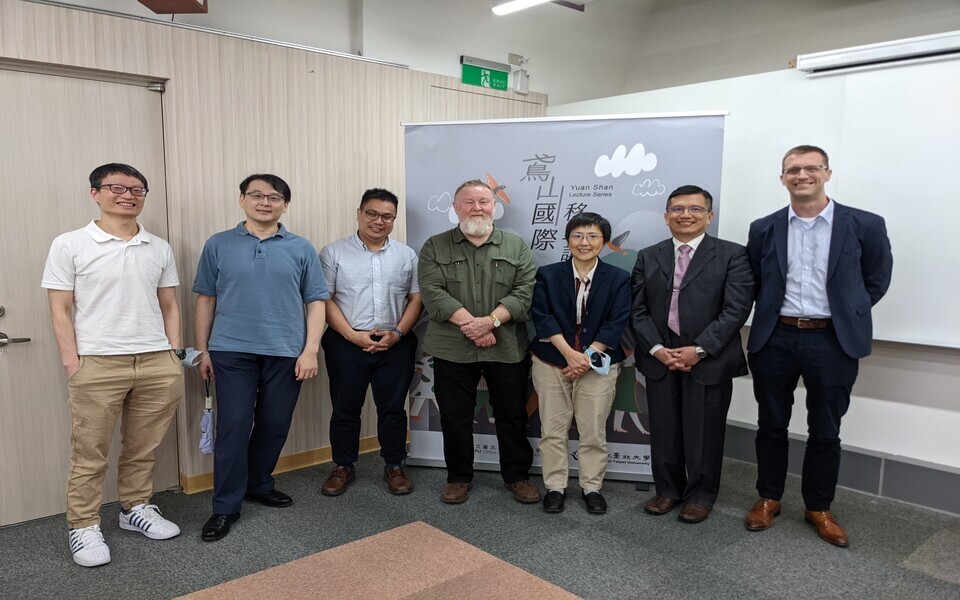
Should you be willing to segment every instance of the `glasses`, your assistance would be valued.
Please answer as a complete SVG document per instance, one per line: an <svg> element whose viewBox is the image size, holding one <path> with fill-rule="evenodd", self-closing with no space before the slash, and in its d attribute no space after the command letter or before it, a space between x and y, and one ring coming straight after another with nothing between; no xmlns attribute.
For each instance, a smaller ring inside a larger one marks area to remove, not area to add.
<svg viewBox="0 0 960 600"><path fill-rule="evenodd" d="M247 193L242 194L249 197L253 199L258 203L265 199L271 204L277 204L285 200L282 195L274 193L275 194L264 194L258 191Z"/></svg>
<svg viewBox="0 0 960 600"><path fill-rule="evenodd" d="M130 187L118 184L103 184L97 187L98 189L107 188L113 193L117 195L122 195L129 191L134 197L143 197L148 193L148 189L144 187Z"/></svg>
<svg viewBox="0 0 960 600"><path fill-rule="evenodd" d="M593 233L589 233L585 234L577 232L569 234L568 238L569 242L578 243L585 239L590 243L594 243L603 239L602 234Z"/></svg>
<svg viewBox="0 0 960 600"><path fill-rule="evenodd" d="M487 199L483 199L478 201L472 200L462 200L458 202L464 207L472 209L475 206L479 206L482 208L488 207L493 204L493 200Z"/></svg>
<svg viewBox="0 0 960 600"><path fill-rule="evenodd" d="M674 215L682 215L685 211L693 215L702 215L707 213L708 209L702 206L693 205L695 206L672 206L667 209L668 212Z"/></svg>
<svg viewBox="0 0 960 600"><path fill-rule="evenodd" d="M361 211L364 216L367 220L372 222L378 219L382 219L383 222L387 224L394 222L396 218L396 215L388 213L381 213L371 210L357 209Z"/></svg>
<svg viewBox="0 0 960 600"><path fill-rule="evenodd" d="M801 171L802 171L809 175L817 174L821 170L825 170L829 168L825 165L808 165L810 166L794 167L782 170L784 175L793 176L799 175Z"/></svg>

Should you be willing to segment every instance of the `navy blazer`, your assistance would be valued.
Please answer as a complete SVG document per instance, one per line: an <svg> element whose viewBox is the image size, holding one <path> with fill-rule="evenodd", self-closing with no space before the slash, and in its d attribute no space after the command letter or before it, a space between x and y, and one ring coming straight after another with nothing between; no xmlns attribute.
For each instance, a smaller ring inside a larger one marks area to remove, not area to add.
<svg viewBox="0 0 960 600"><path fill-rule="evenodd" d="M893 257L883 218L878 215L834 202L834 216L828 261L826 289L834 328L843 352L856 359L870 355L873 334L871 308L884 296L891 282ZM777 322L785 295L788 255L788 209L783 208L750 224L747 248L757 285L756 307L748 341L748 351L757 353L766 344Z"/></svg>
<svg viewBox="0 0 960 600"><path fill-rule="evenodd" d="M715 385L748 373L739 332L749 315L753 299L753 279L745 249L742 245L705 235L695 252L681 284L678 302L682 343L686 345L699 345L707 352L707 357L696 364L690 372L694 380L703 385ZM655 380L661 379L670 371L649 352L658 343L670 348L667 326L675 267L675 247L672 238L640 251L633 273L633 295L632 326L636 341L636 364L642 375Z"/></svg>
<svg viewBox="0 0 960 600"><path fill-rule="evenodd" d="M583 352L594 340L605 344L612 363L619 363L626 358L620 342L629 317L631 304L629 275L625 270L599 261L590 284L585 313L581 316L582 324L579 340L576 339L577 330L576 315L576 292L572 259L540 267L537 272L531 315L536 332L536 336L530 345L531 352L544 362L560 367L567 367L566 361L552 343L539 341L560 333L571 347Z"/></svg>

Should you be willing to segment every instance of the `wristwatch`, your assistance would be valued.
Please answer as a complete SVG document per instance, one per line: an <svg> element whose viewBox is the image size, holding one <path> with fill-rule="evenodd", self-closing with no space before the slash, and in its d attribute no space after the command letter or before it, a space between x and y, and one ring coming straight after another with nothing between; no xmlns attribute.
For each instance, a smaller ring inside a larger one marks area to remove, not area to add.
<svg viewBox="0 0 960 600"><path fill-rule="evenodd" d="M185 349L173 349L172 347L171 351L181 360L184 360L188 351Z"/></svg>
<svg viewBox="0 0 960 600"><path fill-rule="evenodd" d="M394 328L392 331L396 333L399 337L399 338L403 338L404 337L404 333L398 328Z"/></svg>
<svg viewBox="0 0 960 600"><path fill-rule="evenodd" d="M707 357L707 353L702 347L698 346L695 347L695 352L699 360L700 359L704 359Z"/></svg>
<svg viewBox="0 0 960 600"><path fill-rule="evenodd" d="M489 316L491 319L493 323L494 328L496 328L500 327L502 323L501 322L497 316L493 313L492 312Z"/></svg>

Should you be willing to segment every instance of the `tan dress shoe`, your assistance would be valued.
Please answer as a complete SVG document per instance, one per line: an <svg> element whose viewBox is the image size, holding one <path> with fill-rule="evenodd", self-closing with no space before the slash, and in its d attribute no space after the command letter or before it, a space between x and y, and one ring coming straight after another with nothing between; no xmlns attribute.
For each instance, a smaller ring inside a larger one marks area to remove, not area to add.
<svg viewBox="0 0 960 600"><path fill-rule="evenodd" d="M329 496L338 496L342 494L346 491L348 485L356 479L356 472L354 468L349 468L337 465L322 485L321 490L321 494Z"/></svg>
<svg viewBox="0 0 960 600"><path fill-rule="evenodd" d="M644 506L644 510L650 514L659 515L665 514L671 511L680 502L663 496L656 495L647 502Z"/></svg>
<svg viewBox="0 0 960 600"><path fill-rule="evenodd" d="M829 510L821 511L814 511L804 510L804 520L816 527L819 537L832 544L841 547L848 547L849 541L846 532L836 520Z"/></svg>
<svg viewBox="0 0 960 600"><path fill-rule="evenodd" d="M540 494L536 487L528 480L523 480L512 483L508 483L504 486L511 491L515 500L521 503L527 504L538 503L540 500Z"/></svg>
<svg viewBox="0 0 960 600"><path fill-rule="evenodd" d="M713 507L709 506L691 503L686 503L682 509L678 516L678 520L688 523L698 523L704 521L709 515Z"/></svg>
<svg viewBox="0 0 960 600"><path fill-rule="evenodd" d="M773 525L773 518L779 515L781 511L781 502L778 500L760 498L753 506L747 514L745 518L745 528L752 531L760 531L768 529Z"/></svg>
<svg viewBox="0 0 960 600"><path fill-rule="evenodd" d="M447 483L444 488L440 499L445 503L450 504L459 504L465 502L468 498L468 492L472 487L472 482L457 482L453 483Z"/></svg>
<svg viewBox="0 0 960 600"><path fill-rule="evenodd" d="M396 495L410 494L413 489L413 484L404 471L402 467L399 466L391 468L385 467L383 479L388 485L389 493Z"/></svg>

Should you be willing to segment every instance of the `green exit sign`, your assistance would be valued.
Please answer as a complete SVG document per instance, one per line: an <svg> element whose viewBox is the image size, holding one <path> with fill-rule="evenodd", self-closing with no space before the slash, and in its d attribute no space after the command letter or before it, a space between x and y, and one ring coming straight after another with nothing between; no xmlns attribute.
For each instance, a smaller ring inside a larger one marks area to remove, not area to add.
<svg viewBox="0 0 960 600"><path fill-rule="evenodd" d="M508 74L507 72L469 64L462 64L462 83L491 89L502 90L508 90Z"/></svg>

